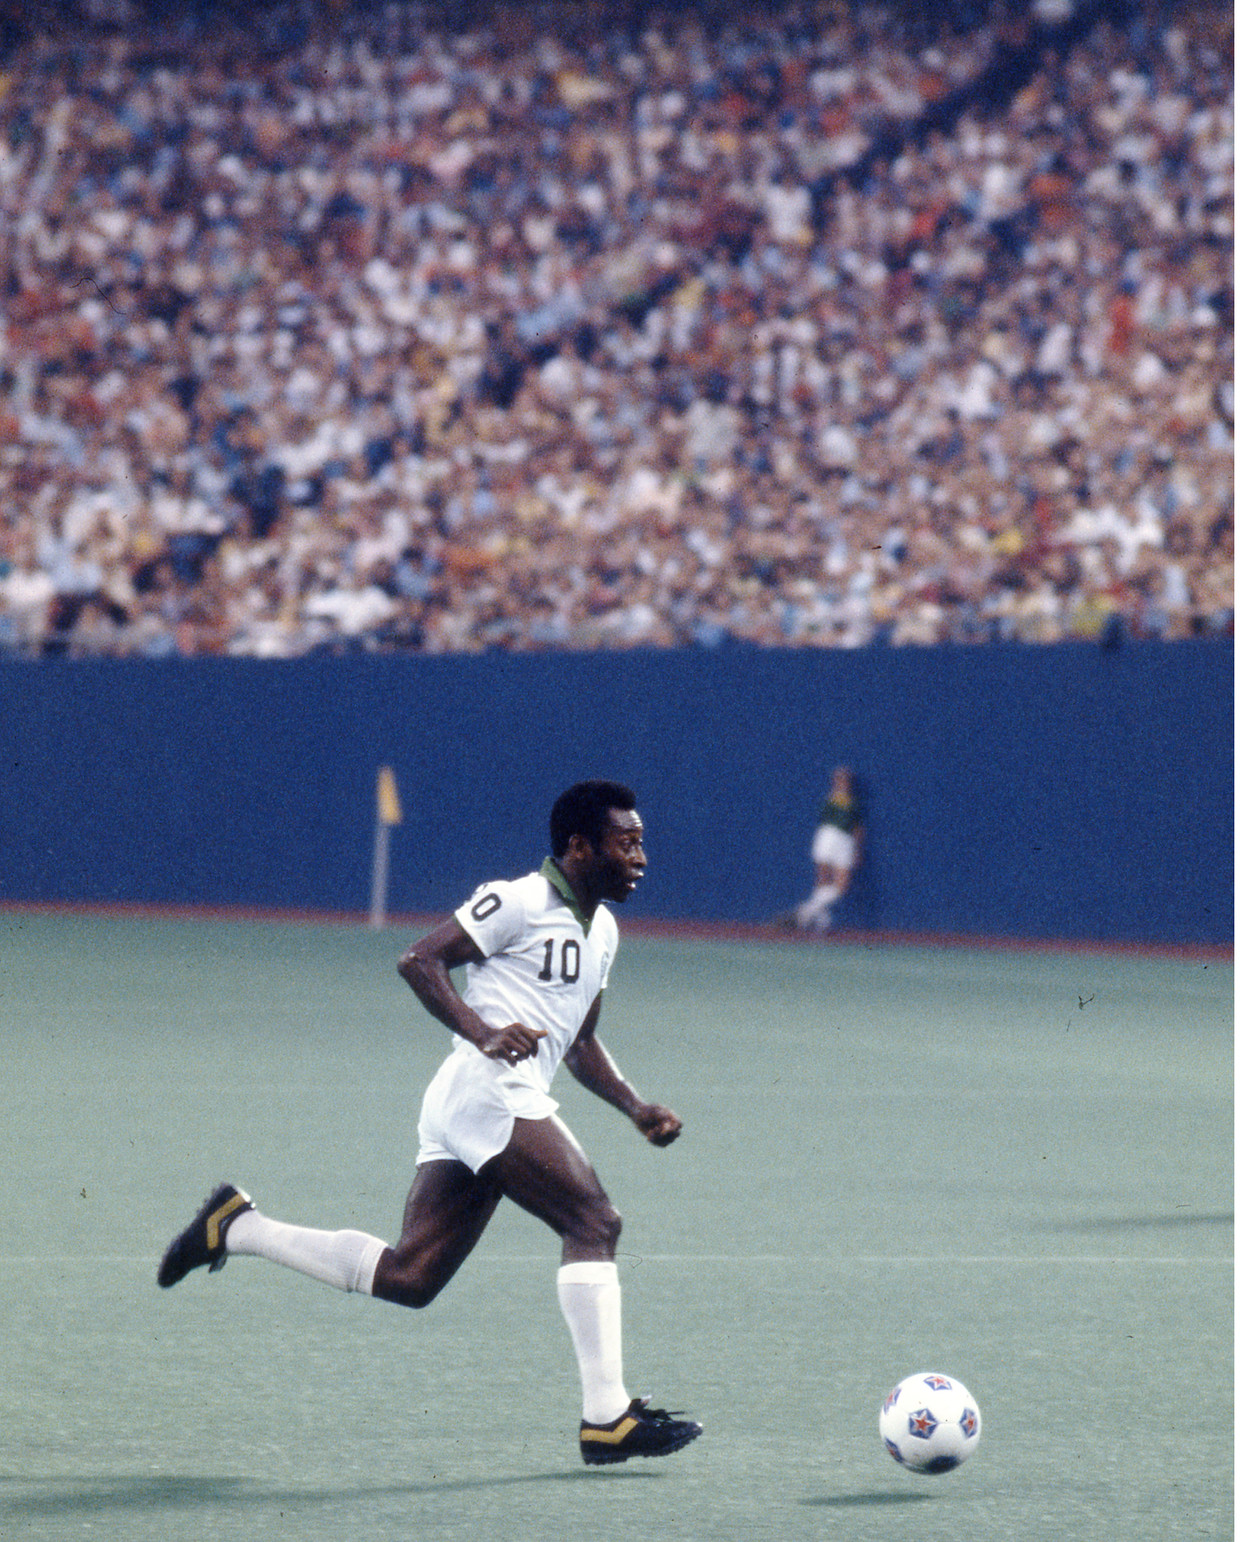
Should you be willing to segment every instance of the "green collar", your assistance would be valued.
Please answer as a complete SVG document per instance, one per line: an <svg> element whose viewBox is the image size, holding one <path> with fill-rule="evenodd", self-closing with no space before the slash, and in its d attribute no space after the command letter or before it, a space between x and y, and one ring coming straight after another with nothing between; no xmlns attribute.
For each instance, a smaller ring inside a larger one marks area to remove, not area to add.
<svg viewBox="0 0 1240 1542"><path fill-rule="evenodd" d="M561 896L581 926L584 935L588 936L592 919L586 917L572 888L560 867L552 857L547 857L542 865L540 872Z"/></svg>

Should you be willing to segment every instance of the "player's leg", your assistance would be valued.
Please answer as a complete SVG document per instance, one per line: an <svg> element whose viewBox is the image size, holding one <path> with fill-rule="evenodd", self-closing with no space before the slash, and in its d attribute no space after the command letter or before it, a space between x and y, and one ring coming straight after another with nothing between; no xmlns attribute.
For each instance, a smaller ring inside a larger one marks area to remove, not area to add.
<svg viewBox="0 0 1240 1542"><path fill-rule="evenodd" d="M215 1191L189 1226L170 1244L157 1275L161 1286L176 1284L190 1269L203 1265L216 1271L233 1255L260 1257L344 1291L358 1292L412 1307L428 1305L458 1269L483 1232L502 1194L493 1177L477 1177L464 1163L434 1160L421 1166L407 1201L401 1239L393 1249L380 1239L356 1230L325 1231L281 1222L259 1212L245 1193L227 1184Z"/></svg>
<svg viewBox="0 0 1240 1542"><path fill-rule="evenodd" d="M582 1383L584 1424L609 1425L623 1416L632 1403L623 1380L620 1282L614 1259L622 1224L583 1149L560 1119L517 1120L509 1146L492 1164L509 1198L553 1228L562 1241L562 1264L557 1276L557 1295L575 1350Z"/></svg>
<svg viewBox="0 0 1240 1542"><path fill-rule="evenodd" d="M816 885L810 896L796 908L796 922L802 929L828 929L831 921L831 908L842 895L843 890L837 869L830 864L819 864L816 874Z"/></svg>
<svg viewBox="0 0 1240 1542"><path fill-rule="evenodd" d="M605 1192L583 1148L561 1120L553 1117L539 1120L516 1119L508 1146L481 1170L496 1180L505 1195L551 1227L562 1240L562 1264L614 1261L622 1220Z"/></svg>
<svg viewBox="0 0 1240 1542"><path fill-rule="evenodd" d="M620 1286L614 1258L622 1223L581 1146L558 1117L540 1120L516 1119L509 1145L488 1165L508 1197L551 1227L562 1240L562 1264L557 1276L557 1293L578 1360L583 1392L583 1420L605 1424L621 1416L631 1403L623 1381Z"/></svg>
<svg viewBox="0 0 1240 1542"><path fill-rule="evenodd" d="M167 1289L195 1268L203 1266L216 1271L234 1254L260 1256L345 1291L369 1292L375 1266L386 1245L379 1239L357 1230L325 1231L278 1222L258 1212L247 1194L231 1185L221 1185L207 1200L188 1227L173 1240L162 1258L157 1275L158 1283Z"/></svg>
<svg viewBox="0 0 1240 1542"><path fill-rule="evenodd" d="M427 1306L451 1279L480 1238L502 1196L501 1184L485 1169L476 1175L466 1164L453 1160L432 1160L420 1165L407 1200L401 1236L395 1247L384 1251L376 1266L372 1290L375 1297L415 1308Z"/></svg>
<svg viewBox="0 0 1240 1542"><path fill-rule="evenodd" d="M623 1462L633 1456L663 1456L684 1447L701 1433L701 1425L648 1407L647 1400L629 1398L623 1378L621 1291L614 1257L622 1223L581 1146L559 1119L517 1120L507 1149L488 1166L496 1173L507 1196L552 1227L562 1239L562 1264L557 1277L557 1293L576 1353L582 1388L581 1457L588 1464Z"/></svg>

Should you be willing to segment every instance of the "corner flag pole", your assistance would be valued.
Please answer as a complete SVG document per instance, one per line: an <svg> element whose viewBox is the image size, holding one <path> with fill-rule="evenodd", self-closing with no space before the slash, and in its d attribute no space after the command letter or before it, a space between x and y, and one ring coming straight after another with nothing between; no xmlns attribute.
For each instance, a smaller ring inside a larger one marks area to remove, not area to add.
<svg viewBox="0 0 1240 1542"><path fill-rule="evenodd" d="M390 766L384 765L379 768L376 790L376 811L371 890L370 925L376 929L384 927L386 916L389 864L390 835L392 826L402 823L402 815L394 773Z"/></svg>

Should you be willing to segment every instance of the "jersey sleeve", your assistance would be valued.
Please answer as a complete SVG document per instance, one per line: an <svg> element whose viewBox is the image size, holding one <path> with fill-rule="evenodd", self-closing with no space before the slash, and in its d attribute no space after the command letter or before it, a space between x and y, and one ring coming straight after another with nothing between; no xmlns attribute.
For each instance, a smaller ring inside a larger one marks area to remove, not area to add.
<svg viewBox="0 0 1240 1542"><path fill-rule="evenodd" d="M470 898L454 912L455 918L478 947L484 957L490 957L510 946L522 935L526 924L524 897L516 883L500 880L481 885Z"/></svg>

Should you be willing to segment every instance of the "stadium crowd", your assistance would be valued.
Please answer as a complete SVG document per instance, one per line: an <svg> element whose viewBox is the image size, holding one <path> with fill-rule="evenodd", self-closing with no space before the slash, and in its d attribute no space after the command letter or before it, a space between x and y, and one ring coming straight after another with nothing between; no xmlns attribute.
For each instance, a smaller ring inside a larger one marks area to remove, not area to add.
<svg viewBox="0 0 1240 1542"><path fill-rule="evenodd" d="M0 652L289 656L322 649L475 650L751 644L820 645L1189 637L1232 629L1232 13L1217 0L1181 5L810 3L754 7L474 6L451 28L424 4L201 1L134 24L136 0L81 0L73 19L16 29L0 72Z"/></svg>

